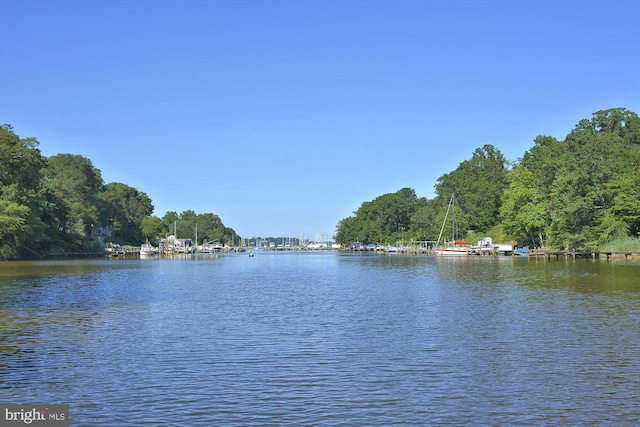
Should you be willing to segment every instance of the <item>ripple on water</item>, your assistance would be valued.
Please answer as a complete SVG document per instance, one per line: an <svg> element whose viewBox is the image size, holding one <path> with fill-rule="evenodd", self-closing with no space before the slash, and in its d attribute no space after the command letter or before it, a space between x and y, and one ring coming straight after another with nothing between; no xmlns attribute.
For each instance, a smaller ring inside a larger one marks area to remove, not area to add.
<svg viewBox="0 0 640 427"><path fill-rule="evenodd" d="M70 403L73 425L142 425L151 423L177 425L451 425L637 424L639 419L640 289L635 271L602 263L524 263L520 260L441 260L430 257L343 256L336 254L259 254L254 258L234 255L210 259L97 262L71 268L49 264L54 274L16 274L0 277L0 391L11 402Z"/></svg>

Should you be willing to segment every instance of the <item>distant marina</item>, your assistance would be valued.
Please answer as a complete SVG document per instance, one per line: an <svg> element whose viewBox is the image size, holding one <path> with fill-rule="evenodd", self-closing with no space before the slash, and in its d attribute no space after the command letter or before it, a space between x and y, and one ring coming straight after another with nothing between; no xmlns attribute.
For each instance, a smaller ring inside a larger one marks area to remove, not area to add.
<svg viewBox="0 0 640 427"><path fill-rule="evenodd" d="M521 248L515 243L507 243L493 244L489 237L479 239L477 244L469 244L461 246L468 249L466 256L501 256L537 258L543 258L547 260L556 259L557 261L561 257L576 259L582 258L593 259L620 257L629 258L640 257L640 252L628 251L617 251L613 248L609 251L593 251L572 249L558 250L532 249L526 246ZM387 245L365 244L358 242L353 243L345 250L359 252L372 252L384 254L429 255L436 255L437 247L437 241L413 241L408 243L401 243L391 246ZM456 244L451 242L452 247Z"/></svg>
<svg viewBox="0 0 640 427"><path fill-rule="evenodd" d="M205 242L198 246L190 239L172 239L160 243L151 253L147 244L140 247L125 245L108 244L105 248L104 255L108 257L132 257L149 255L166 256L192 254L217 254L251 252L252 257L258 251L330 251L353 252L368 252L383 255L436 255L438 249L436 241L427 240L423 241L399 242L393 245L371 244L355 242L346 247L336 243L328 242L311 242L294 239L259 239L252 246L241 241L242 245L226 245L219 242ZM569 259L631 258L640 257L640 252L626 251L616 251L614 247L609 251L593 251L572 249L560 250L531 249L527 247L520 247L515 243L505 243L493 244L491 237L480 238L474 245L466 241L464 246L467 250L464 256L493 256L526 257L534 259L558 260L562 257ZM461 242L444 242L452 247Z"/></svg>

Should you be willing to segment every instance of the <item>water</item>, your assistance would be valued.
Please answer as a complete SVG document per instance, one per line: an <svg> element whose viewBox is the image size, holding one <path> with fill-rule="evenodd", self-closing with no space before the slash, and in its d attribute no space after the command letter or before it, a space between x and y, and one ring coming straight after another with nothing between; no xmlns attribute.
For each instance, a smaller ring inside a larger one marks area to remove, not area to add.
<svg viewBox="0 0 640 427"><path fill-rule="evenodd" d="M0 263L0 403L69 403L72 426L155 425L196 426L228 425L638 425L640 419L640 263L636 261L543 261L490 257L465 259L323 253L257 253L253 259L244 254L143 260L109 260Z"/></svg>

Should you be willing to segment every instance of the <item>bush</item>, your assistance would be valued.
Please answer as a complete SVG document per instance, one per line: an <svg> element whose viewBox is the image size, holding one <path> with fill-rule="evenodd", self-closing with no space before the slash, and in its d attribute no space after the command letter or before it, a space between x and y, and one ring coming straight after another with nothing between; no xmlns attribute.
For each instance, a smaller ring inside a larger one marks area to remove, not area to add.
<svg viewBox="0 0 640 427"><path fill-rule="evenodd" d="M600 251L628 252L640 252L640 237L622 237L614 240L600 247Z"/></svg>

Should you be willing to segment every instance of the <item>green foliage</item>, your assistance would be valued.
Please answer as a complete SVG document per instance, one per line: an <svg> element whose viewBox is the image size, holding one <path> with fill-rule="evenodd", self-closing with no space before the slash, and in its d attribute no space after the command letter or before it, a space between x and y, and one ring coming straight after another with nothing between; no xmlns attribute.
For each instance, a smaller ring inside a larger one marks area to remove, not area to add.
<svg viewBox="0 0 640 427"><path fill-rule="evenodd" d="M60 228L73 235L77 239L81 240L91 233L91 224L100 224L101 202L99 197L104 185L100 170L94 167L90 160L79 155L59 154L48 158L44 177L54 192L55 196L60 202L61 208L59 212Z"/></svg>
<svg viewBox="0 0 640 427"><path fill-rule="evenodd" d="M154 241L158 238L164 237L168 232L168 228L161 218L153 216L148 216L142 219L141 226L141 231L144 238L150 241Z"/></svg>
<svg viewBox="0 0 640 427"><path fill-rule="evenodd" d="M626 166L623 172L612 178L610 182L610 188L612 193L611 208L608 212L621 219L628 226L628 234L632 236L636 236L640 235L640 144L630 147L621 154L622 161Z"/></svg>
<svg viewBox="0 0 640 427"><path fill-rule="evenodd" d="M437 236L441 227L442 219L439 212L433 207L435 202L422 198L418 200L415 212L412 214L410 231L412 239L422 241L432 239L432 236Z"/></svg>
<svg viewBox="0 0 640 427"><path fill-rule="evenodd" d="M201 223L201 236L211 240L218 240L224 243L238 240L234 230L225 227L217 216L212 214L197 215L192 211L185 211L181 216L169 211L162 220L151 216L153 209L152 201L145 193L122 183L104 184L100 170L94 167L90 160L79 155L59 154L47 159L41 155L36 138L21 139L8 124L0 128L0 259L14 259L84 251L100 252L104 244L103 238L138 245L148 238L163 237L174 224L180 224L182 236L192 237L194 223Z"/></svg>
<svg viewBox="0 0 640 427"><path fill-rule="evenodd" d="M196 231L197 233L197 245L206 242L216 242L229 245L238 243L240 238L233 229L226 227L218 216L212 213L197 214L192 210L187 210L178 215L176 212L171 211L166 213L162 220L171 234L175 232L176 238L189 239L196 239Z"/></svg>
<svg viewBox="0 0 640 427"><path fill-rule="evenodd" d="M45 159L40 153L38 141L34 138L21 139L13 132L13 128L9 125L5 124L0 129L0 192L2 192L4 187L15 183L19 189L26 191L35 189L39 186L40 173L45 164Z"/></svg>
<svg viewBox="0 0 640 427"><path fill-rule="evenodd" d="M592 249L621 236L637 234L640 229L640 162L639 149L640 121L636 115L624 109L613 109L596 112L591 120L582 120L563 142L559 142L549 137L537 137L535 146L525 154L522 161L509 175L509 189L504 193L501 214L505 229L519 239L523 238L542 246L546 244L553 247Z"/></svg>
<svg viewBox="0 0 640 427"><path fill-rule="evenodd" d="M141 228L142 220L153 213L153 206L151 200L145 193L127 185L122 183L110 183L104 186L103 197L106 207L108 222L113 225L113 235L123 241L132 244L139 244L145 239Z"/></svg>
<svg viewBox="0 0 640 427"><path fill-rule="evenodd" d="M555 154L561 150L559 142L551 137L537 137L533 148L526 152L521 163L508 173L508 187L503 194L500 212L501 221L507 234L515 240L539 247L545 247L545 229L551 223L550 213L549 188L554 179L556 166L555 162L557 158Z"/></svg>
<svg viewBox="0 0 640 427"><path fill-rule="evenodd" d="M174 233L174 225L178 226L176 225L177 221L181 218L180 217L177 212L173 211L169 211L165 213L165 214L162 218L162 220L169 229L169 233Z"/></svg>
<svg viewBox="0 0 640 427"><path fill-rule="evenodd" d="M629 252L640 252L640 237L625 236L615 239L600 246L598 250L602 251Z"/></svg>
<svg viewBox="0 0 640 427"><path fill-rule="evenodd" d="M195 239L196 226L197 222L197 214L192 210L185 210L178 216L177 223L173 223L172 231L175 226L176 236L178 238L184 238Z"/></svg>
<svg viewBox="0 0 640 427"><path fill-rule="evenodd" d="M465 236L465 239L472 242L477 242L481 238L488 237L492 237L494 242L510 242L514 240L505 232L504 227L500 224L499 224L491 228L482 232L476 232L470 233Z"/></svg>
<svg viewBox="0 0 640 427"><path fill-rule="evenodd" d="M470 230L484 231L497 225L502 194L507 186L507 161L500 151L488 144L474 151L472 158L461 163L457 169L440 177L436 186L437 197L432 200L417 197L413 189L407 188L381 196L370 202L366 202L355 212L355 216L343 219L338 225L335 240L344 245L354 242L391 244L401 240L436 240L442 226L451 194L455 191L456 199L462 206L457 210L456 219L459 229L465 237Z"/></svg>
<svg viewBox="0 0 640 427"><path fill-rule="evenodd" d="M235 232L229 233L219 217L212 213L205 213L196 216L195 220L197 225L198 237L198 243L205 242L203 241L226 243L233 239Z"/></svg>
<svg viewBox="0 0 640 427"><path fill-rule="evenodd" d="M437 200L436 204L443 213L451 195L455 192L456 200L461 208L458 220L462 229L471 230L485 230L497 224L502 195L507 187L507 160L500 151L491 145L486 145L475 150L471 158L462 162L455 170L439 178L436 186Z"/></svg>
<svg viewBox="0 0 640 427"><path fill-rule="evenodd" d="M0 241L5 242L11 241L14 245L19 244L19 234L26 222L29 214L29 208L10 201L0 200Z"/></svg>
<svg viewBox="0 0 640 427"><path fill-rule="evenodd" d="M496 241L513 240L539 247L594 249L640 236L640 117L624 108L597 111L590 119L581 120L562 142L548 136L537 136L533 146L509 172L507 161L499 150L489 144L477 149L454 170L440 177L435 186L436 196L430 200L418 197L413 189L405 188L363 203L352 216L343 219L337 224L335 240L344 245L354 242L394 244L401 240L435 240L441 228L450 196L455 192L457 202L456 219L463 238L470 240L489 235ZM42 156L36 138L20 138L9 124L0 127L0 259L22 258L66 251L95 250L102 243L95 240L94 229L109 230L111 238L137 245L175 231L178 238L196 238L201 242L237 243L239 238L233 229L225 227L219 217L211 213L199 214L189 209L181 213L167 212L162 218L152 217L153 207L151 200L145 193L122 183L103 184L100 171L93 166L90 160L77 155L59 154L48 159Z"/></svg>
<svg viewBox="0 0 640 427"><path fill-rule="evenodd" d="M550 199L553 206L552 220L549 234L550 240L554 246L592 249L611 240L628 233L638 225L635 220L638 196L634 197L633 183L637 181L637 164L629 160L629 154L638 151L638 133L640 129L640 122L634 114L619 109L596 112L591 121L583 120L566 138L567 150L560 158L556 178L551 185Z"/></svg>
<svg viewBox="0 0 640 427"><path fill-rule="evenodd" d="M397 192L385 194L370 202L364 202L358 210L354 212L355 216L343 219L338 225L335 240L344 245L357 241L368 243L394 243L402 239L406 231L408 235L413 232L412 219L418 207L425 202L418 199L414 190L409 188L403 188Z"/></svg>
<svg viewBox="0 0 640 427"><path fill-rule="evenodd" d="M56 229L55 224L42 223L40 213L51 214L50 205L52 201L47 192L42 190L41 181L41 174L45 164L45 158L41 156L38 141L33 138L21 139L13 131L11 125L3 125L0 129L0 229L0 259L11 259L23 257L32 254L40 255L34 248L46 247L46 240L41 240L40 236L55 236Z"/></svg>
<svg viewBox="0 0 640 427"><path fill-rule="evenodd" d="M457 203L456 218L459 230L467 230L460 235L469 241L488 234L496 241L514 241L540 247L593 249L628 236L640 236L640 119L636 114L625 109L612 109L595 112L590 120L581 120L563 142L548 136L538 136L534 141L534 145L509 172L506 160L500 151L489 145L475 150L470 159L463 161L455 170L440 177L436 185L436 197L413 205L409 221L401 224L413 239L420 240L434 240L438 235L451 194L455 192ZM336 241L345 244L355 241L368 242L388 241L393 238L380 207L386 196L364 203L354 216L341 220L337 227Z"/></svg>

